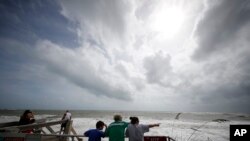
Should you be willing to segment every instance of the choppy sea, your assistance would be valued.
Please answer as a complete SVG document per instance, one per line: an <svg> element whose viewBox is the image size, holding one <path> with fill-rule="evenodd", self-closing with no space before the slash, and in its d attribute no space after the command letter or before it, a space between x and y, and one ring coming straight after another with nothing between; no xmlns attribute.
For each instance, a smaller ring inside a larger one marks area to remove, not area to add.
<svg viewBox="0 0 250 141"><path fill-rule="evenodd" d="M76 110L71 110L73 122L73 127L78 134L83 134L87 130L95 127L96 121L100 120L104 121L107 125L113 122L113 114L122 114L123 120L129 122L129 116L135 116L139 117L141 125L142 124L160 123L160 127L151 128L149 132L144 134L150 136L169 136L179 141L229 141L229 129L230 125L241 124L250 124L250 114L220 113L191 113L163 112L153 112L131 111L98 111ZM47 119L47 121L53 121L60 120L62 116L65 111L55 110L33 110L36 119ZM23 110L0 110L0 123L14 121L18 121L20 116L23 112ZM54 130L59 131L60 125L52 126ZM105 138L102 140L107 141Z"/></svg>

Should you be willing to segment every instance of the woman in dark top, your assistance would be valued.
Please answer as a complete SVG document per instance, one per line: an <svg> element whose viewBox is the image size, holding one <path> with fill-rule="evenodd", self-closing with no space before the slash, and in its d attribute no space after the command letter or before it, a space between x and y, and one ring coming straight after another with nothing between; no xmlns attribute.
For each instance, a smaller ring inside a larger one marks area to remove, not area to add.
<svg viewBox="0 0 250 141"><path fill-rule="evenodd" d="M25 110L23 114L20 118L19 123L19 125L24 125L31 124L35 122L34 116L32 112L33 111L27 110ZM33 133L33 129L30 129L26 130L20 132L27 133Z"/></svg>

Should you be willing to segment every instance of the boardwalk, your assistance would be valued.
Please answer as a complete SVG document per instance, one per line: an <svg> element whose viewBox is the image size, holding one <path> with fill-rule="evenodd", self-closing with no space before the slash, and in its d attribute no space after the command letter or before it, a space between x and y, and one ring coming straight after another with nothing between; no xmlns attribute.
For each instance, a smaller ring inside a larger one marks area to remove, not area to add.
<svg viewBox="0 0 250 141"><path fill-rule="evenodd" d="M18 122L1 123L0 126L0 141L4 140L5 141L67 141L70 139L73 141L75 140L82 141L84 137L86 141L88 139L83 135L78 135L72 126L73 120L72 120L68 122L64 131L63 134L59 134L59 131L54 131L52 127L56 125L60 125L66 121L64 120L48 122L45 122L45 120L38 120L37 123L26 125L18 126ZM166 136L145 136L144 139L146 141L176 141L170 137ZM28 129L35 129L35 131L39 131L39 133L30 134L20 133L22 131Z"/></svg>

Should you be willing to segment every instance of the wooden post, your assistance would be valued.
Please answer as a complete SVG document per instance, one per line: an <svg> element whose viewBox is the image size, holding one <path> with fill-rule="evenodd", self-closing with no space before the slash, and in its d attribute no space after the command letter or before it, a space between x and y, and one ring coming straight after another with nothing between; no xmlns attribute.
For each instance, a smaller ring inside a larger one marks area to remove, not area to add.
<svg viewBox="0 0 250 141"><path fill-rule="evenodd" d="M72 123L73 121L72 120L68 120L66 126L64 130L64 134L70 134L71 129L72 127ZM65 139L62 140L67 141L69 140L67 136Z"/></svg>
<svg viewBox="0 0 250 141"><path fill-rule="evenodd" d="M73 135L77 135L77 134L73 127L72 126L71 131L73 134ZM78 141L83 141L81 138L77 137L76 137Z"/></svg>

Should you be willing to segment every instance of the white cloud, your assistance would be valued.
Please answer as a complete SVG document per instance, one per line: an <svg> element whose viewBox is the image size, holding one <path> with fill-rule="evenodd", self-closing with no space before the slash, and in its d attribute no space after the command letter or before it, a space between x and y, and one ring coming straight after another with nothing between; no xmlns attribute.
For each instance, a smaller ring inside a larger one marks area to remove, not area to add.
<svg viewBox="0 0 250 141"><path fill-rule="evenodd" d="M110 0L106 1L98 0L88 0L78 1L60 1L61 14L69 20L73 21L78 26L66 27L73 31L77 31L79 46L65 47L50 39L36 41L35 47L17 47L18 43L6 43L5 39L0 41L7 46L0 50L22 56L28 55L26 63L22 64L20 76L33 76L26 78L28 83L41 84L44 92L54 95L50 102L55 101L57 96L62 97L58 100L72 107L80 108L84 107L91 108L91 101L96 101L92 108L144 110L179 110L194 111L199 110L203 111L230 110L233 106L235 112L248 104L245 99L249 99L249 59L249 19L247 15L250 6L243 6L247 2L242 0L237 4L233 1L187 1L183 0L173 1L122 1ZM72 104L72 100L66 101L71 97L84 105ZM160 25L160 29L151 25ZM231 19L229 15L231 11L233 14ZM106 101L103 107L102 101ZM243 111L250 111L244 108Z"/></svg>
<svg viewBox="0 0 250 141"><path fill-rule="evenodd" d="M201 105L204 98L218 97L222 102L224 100L222 95L226 95L223 91L223 87L229 84L235 77L234 67L236 63L227 63L226 60L230 59L230 53L227 57L223 57L219 54L215 54L214 58L203 62L195 62L190 57L196 48L195 56L206 56L206 52L209 47L206 42L202 42L216 37L211 36L202 30L211 32L216 31L217 27L213 30L213 27L205 28L204 26L210 23L213 24L213 20L207 21L205 19L213 19L213 17L223 18L227 12L225 5L233 6L232 2L227 3L226 0L220 3L205 1L186 3L185 1L169 2L164 1L152 2L137 1L128 3L123 1L115 2L108 1L104 3L97 1L87 3L83 2L74 4L62 3L67 17L72 18L80 23L81 38L83 43L89 42L97 45L99 49L103 51L104 55L113 68L106 68L118 76L124 82L129 85L134 94L131 96L136 102L140 99L147 102L138 102L144 105L150 105L157 108L156 102L165 98L169 100L182 100L184 96L186 101L185 107L196 109L193 105ZM164 104L168 105L173 108L179 104L170 103L164 100L160 105L164 107ZM160 30L156 30L152 25L162 23L170 23L162 26ZM220 43L217 48L222 48L230 44ZM226 31L232 30L230 24L223 29ZM213 7L225 7L220 11L215 9ZM172 9L172 11L162 11L163 8ZM81 5L89 6L86 8L77 8ZM158 19L159 23L154 23L157 19L157 15L161 15ZM154 104L150 102L149 98L153 98ZM220 94L211 94L218 90ZM205 49L204 53L198 50ZM100 10L108 7L108 10ZM226 73L224 67L228 67ZM173 24L174 20L179 23ZM209 45L214 45L217 43L212 43ZM122 8L122 3L125 4ZM198 14L202 12L203 15ZM208 105L205 106L209 109Z"/></svg>

